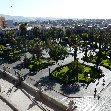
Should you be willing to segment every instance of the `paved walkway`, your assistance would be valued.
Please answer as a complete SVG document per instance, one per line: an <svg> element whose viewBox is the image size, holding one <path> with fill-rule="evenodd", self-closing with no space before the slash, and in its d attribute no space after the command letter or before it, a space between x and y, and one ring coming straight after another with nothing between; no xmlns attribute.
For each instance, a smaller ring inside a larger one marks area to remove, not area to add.
<svg viewBox="0 0 111 111"><path fill-rule="evenodd" d="M35 104L26 96L22 90L23 89L18 89L15 87L14 86L11 82L10 84L7 80L3 80L1 77L0 81L1 89L2 94L8 98L8 99L12 101L12 104L13 102L15 106L16 105L23 111L44 111L40 108ZM3 103L0 99L0 111L13 111L9 108L7 108L9 107L4 104L6 103ZM41 104L42 108L43 106L48 109L50 110L48 111L54 111L54 110L47 107L43 104L39 102L37 103ZM1 106L2 104L3 106L4 107ZM3 110L1 110L2 107ZM6 108L6 110L3 109Z"/></svg>
<svg viewBox="0 0 111 111"><path fill-rule="evenodd" d="M108 85L111 80L111 71L101 66L99 66L105 76L105 77L100 79L99 81L97 80L96 79L95 83L91 83L87 88L83 87L80 86L82 84L79 84L80 87L79 87L79 91L75 92L77 93L73 93L74 92L73 89L76 89L74 88L73 87L75 86L68 86L67 84L67 86L60 84L57 83L53 81L51 82L50 83L48 77L49 73L49 70L47 69L50 67L51 69L52 70L56 68L57 66L58 68L57 63L56 65L50 66L48 68L42 70L42 71L37 72L37 74L33 76L30 76L31 78L35 80L36 81L31 80L28 76L26 79L27 82L32 84L33 86L37 81L47 84L49 86L53 87L54 90L64 93L71 97L71 96L75 97L73 96L84 96L84 97L80 99L78 98L75 99L75 98L72 100L76 101L77 107L78 105L78 110L83 111L83 110L84 109L84 111L88 111L89 110L85 110L84 108L86 108L86 109L93 104L93 106L96 102L93 100L94 90L96 87L97 89L97 93L99 92ZM57 98L59 102L60 101L64 104L68 105L68 103L70 99L66 97L61 95L62 94L56 93L56 92L52 90L48 90L45 88L44 88L47 94L52 95L56 100ZM67 57L64 61L60 60L59 63L61 65L63 65L69 63L74 60L74 56L73 58L70 54L69 57ZM85 54L78 51L78 54L79 62L83 63L90 66L94 66L94 64L85 62L82 60L81 59L83 56ZM20 63L20 61L16 61L18 62L11 64L7 64L7 66L9 66L13 68L15 66L19 63ZM24 75L30 72L29 71L28 69L27 69L22 69L21 71ZM71 90L67 91L70 93L65 92L68 88L71 89L72 88L72 93ZM103 81L103 79L105 80L105 84L104 86L102 85ZM14 74L14 72L12 69L11 72L12 73ZM89 104L91 105L88 105Z"/></svg>
<svg viewBox="0 0 111 111"><path fill-rule="evenodd" d="M0 111L13 111L4 101L0 99Z"/></svg>

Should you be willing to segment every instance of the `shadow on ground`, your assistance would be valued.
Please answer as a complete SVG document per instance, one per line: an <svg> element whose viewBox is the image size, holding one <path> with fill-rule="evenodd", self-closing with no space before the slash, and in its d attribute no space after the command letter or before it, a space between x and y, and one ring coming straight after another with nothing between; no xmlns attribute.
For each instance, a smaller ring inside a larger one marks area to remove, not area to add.
<svg viewBox="0 0 111 111"><path fill-rule="evenodd" d="M35 104L33 103L31 103L28 108L27 110L31 109Z"/></svg>
<svg viewBox="0 0 111 111"><path fill-rule="evenodd" d="M21 64L18 64L14 67L12 68L16 69L20 69L18 70L24 69L24 67L23 63L19 63Z"/></svg>
<svg viewBox="0 0 111 111"><path fill-rule="evenodd" d="M33 86L37 87L39 83L43 84L41 85L45 87L45 90L49 90L53 89L57 82L55 80L51 80L50 81L49 76L44 77L40 78L40 80Z"/></svg>
<svg viewBox="0 0 111 111"><path fill-rule="evenodd" d="M30 72L26 74L25 73L22 77L24 78L24 81L27 77L36 75L38 73L36 72Z"/></svg>
<svg viewBox="0 0 111 111"><path fill-rule="evenodd" d="M5 63L9 63L7 61L1 58L0 59L0 65L4 64Z"/></svg>
<svg viewBox="0 0 111 111"><path fill-rule="evenodd" d="M75 94L80 91L80 87L82 87L77 83L73 83L75 84L62 84L60 88L60 92L61 91L65 94Z"/></svg>

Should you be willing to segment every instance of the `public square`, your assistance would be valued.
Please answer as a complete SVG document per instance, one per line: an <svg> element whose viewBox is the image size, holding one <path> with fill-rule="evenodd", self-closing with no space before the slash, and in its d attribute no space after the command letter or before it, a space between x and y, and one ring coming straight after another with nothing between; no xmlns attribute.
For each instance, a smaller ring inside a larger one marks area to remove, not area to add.
<svg viewBox="0 0 111 111"><path fill-rule="evenodd" d="M97 80L93 83L90 83L88 86L81 83L72 84L67 85L63 84L60 84L54 80L49 80L48 75L49 77L49 70L48 68L50 67L51 70L55 69L58 65L56 64L52 66L51 66L38 72L32 76L29 75L29 76L26 74L29 74L29 70L27 69L22 69L18 71L23 75L27 75L25 80L28 83L32 85L37 87L37 83L42 83L43 85L43 91L45 92L54 98L67 106L68 106L69 103L71 99L72 100L74 101L76 106L77 106L76 110L79 111L106 111L110 110L110 106L107 104L111 104L108 102L110 101L110 87L111 87L110 83L111 79L110 80L111 72L111 71L107 69L102 66L99 66L105 76ZM17 93L16 91L15 97L13 93L14 91L13 87L11 85L12 90L11 93L8 95L5 94L5 92L1 91L2 92L7 96L11 97L11 95L10 94L13 94L12 100L14 102L18 104L16 97L17 95L17 99L19 95L20 99L20 106L22 109L24 105L25 109L26 108L29 106L28 102L25 102L21 103L21 102L26 100L21 100L22 97L23 99L22 92L21 95L19 89ZM11 64L4 63L7 68L7 72L9 72L14 75L15 74L15 70L19 70L14 68L16 66L21 63L22 60ZM59 60L59 65L63 65L68 63L69 62L73 61L73 57L74 56L70 55L63 61L64 60ZM80 51L78 51L78 54L79 62L89 65L93 66L95 64L85 62L82 60L81 59L84 54ZM97 90L97 95L94 99L94 93L95 87ZM105 84L103 86L103 79L105 80ZM1 83L1 87L1 88L3 87L2 85L6 85L3 83ZM79 87L79 90L76 91L75 88L76 88ZM1 64L0 68L2 69L3 67ZM98 99L98 94L100 97L99 101ZM108 106L108 110L106 110L106 107ZM8 86L11 86L7 84L6 88ZM27 103L26 105L24 104L23 103ZM102 100L106 99L105 100L105 101ZM4 89L6 90L8 89ZM108 91L109 93L107 93ZM28 101L27 99L26 101ZM22 104L23 106L21 106ZM104 108L103 106L104 104Z"/></svg>

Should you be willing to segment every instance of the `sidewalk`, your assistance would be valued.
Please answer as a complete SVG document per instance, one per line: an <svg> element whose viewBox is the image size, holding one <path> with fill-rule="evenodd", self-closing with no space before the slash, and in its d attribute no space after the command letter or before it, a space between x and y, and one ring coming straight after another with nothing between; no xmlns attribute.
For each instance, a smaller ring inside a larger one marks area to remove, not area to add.
<svg viewBox="0 0 111 111"><path fill-rule="evenodd" d="M90 94L94 94L94 90L96 87L97 91L97 94L101 92L101 90L102 90L107 87L107 86L111 81L111 71L108 69L102 66L99 66L99 67L102 71L102 72L105 76L101 78L100 79L95 81L94 83L90 83L87 89L87 90L89 93ZM82 52L79 56L78 54L79 62L82 63L83 63L89 66L93 66L96 65L92 63L83 62L85 61L81 60L81 59L83 55ZM103 78L105 81L103 86Z"/></svg>
<svg viewBox="0 0 111 111"><path fill-rule="evenodd" d="M18 88L14 87L14 85L5 80L4 81L1 77L0 82L2 95L6 97L10 100L12 100L10 101L19 107L21 111L44 111L41 109L35 104L23 93L21 89L16 89ZM0 99L0 107L1 108L3 109L4 107L4 104L2 107L1 105L5 103L2 103L1 101ZM1 109L0 110L1 111L12 111L10 109L8 110L1 110ZM50 111L54 111L52 110L50 109Z"/></svg>
<svg viewBox="0 0 111 111"><path fill-rule="evenodd" d="M0 111L13 111L4 101L0 99Z"/></svg>
<svg viewBox="0 0 111 111"><path fill-rule="evenodd" d="M86 89L82 87L80 87L80 91L74 94L75 93L69 94L68 95L69 97L71 96L75 97L76 96L81 96L84 98L78 99L73 98L73 100L75 100L77 104L78 108L79 106L81 110L90 103L91 100L93 100L94 91L95 87L97 89L97 93L98 93L104 88L108 85L111 80L111 71L101 66L99 66L102 70L105 75L104 80L105 78L105 86L102 85L103 81L103 79L102 77L99 81L99 83L97 86L98 81L97 79L95 83L91 83L87 88L88 89ZM53 91L47 90L46 93L48 93L48 94L53 96L54 97L59 100L61 100L62 103L68 104L68 103L70 99L71 98L68 98L65 97ZM49 72L48 74L48 68L46 69L44 69L36 74L36 75L30 77L33 79L37 80L37 81L41 79L43 77L44 77L48 76ZM15 96L13 93L12 95L14 96L9 96L13 99L12 100L21 104L22 102L21 103L21 98L18 102L16 99L17 98L16 95L19 97L21 95L22 98L22 96L24 97L26 96L22 95L22 91L19 89L17 90ZM64 60L65 61L61 60L60 59L59 64L62 65L66 64L74 60L74 57L70 56L69 57ZM82 60L80 59L83 57L83 53L80 53L78 54L79 62L86 64L90 66L92 66L95 64L85 62ZM56 83L54 87L53 86L54 90L55 90L59 92L63 92L60 89L61 85ZM26 81L27 79L27 82L32 83L32 85L35 84L34 81L30 81L27 77ZM57 65L54 65L50 67L51 69L51 70L57 67ZM27 97L27 101L29 101L29 102L26 103L29 105L32 103L30 103L31 101L30 102L28 98ZM24 100L24 105L22 104L24 106L26 106L25 102ZM67 88L68 87L65 87L65 91ZM30 111L31 111L32 108L30 108ZM24 72L26 73L26 69ZM16 64L11 65L13 66ZM92 101L91 104L92 106ZM27 107L28 110L28 105ZM17 92L18 90L18 94ZM93 104L95 104L94 102ZM46 81L46 78L45 79ZM90 97L87 97L88 96Z"/></svg>
<svg viewBox="0 0 111 111"><path fill-rule="evenodd" d="M68 94L69 97L79 96L83 95L81 96L93 96L94 94L94 89L97 88L98 93L105 87L108 85L111 80L110 77L111 79L111 71L101 66L100 67L100 68L105 76L105 77L100 79L99 81L97 80L96 79L95 83L90 83L90 84L87 88L86 90L83 86L82 88L80 83L79 86L80 84L80 91L79 91L76 93L75 94L73 93ZM35 85L37 80L39 83L40 81L47 85L49 85L48 77L49 73L49 69L47 68L42 70L38 72L36 72L38 73L32 76L27 77L25 81L28 83L33 84L31 85ZM73 58L70 54L69 57L65 58L64 60L60 60L58 61L59 65L64 65L69 63L74 60L74 56ZM83 57L84 53L79 51L78 50L78 55L77 57L79 58L79 62L83 63L84 62L84 64L91 66L94 66L94 64L85 62L83 60L80 59ZM63 86L57 83L56 84L52 82L53 89L59 92L64 93L61 89L62 87L63 89ZM22 69L21 72L24 76L27 73L29 73L28 69ZM59 66L56 64L52 66L49 66L51 71L55 69L55 68ZM13 69L13 66L15 66L15 63L11 64L13 65L9 64L5 65L7 66L11 66L11 68ZM105 84L103 87L102 83L103 85L103 79L105 79ZM13 70L12 70L9 71L14 74ZM16 63L17 65L17 62Z"/></svg>

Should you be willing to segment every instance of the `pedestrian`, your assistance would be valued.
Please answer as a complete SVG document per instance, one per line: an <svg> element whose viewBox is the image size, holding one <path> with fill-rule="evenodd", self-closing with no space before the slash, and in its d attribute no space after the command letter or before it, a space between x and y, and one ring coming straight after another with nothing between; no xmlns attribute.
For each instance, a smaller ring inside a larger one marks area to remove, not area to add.
<svg viewBox="0 0 111 111"><path fill-rule="evenodd" d="M94 99L96 97L97 89L95 87L94 94Z"/></svg>
<svg viewBox="0 0 111 111"><path fill-rule="evenodd" d="M15 71L15 76L17 73L17 71Z"/></svg>
<svg viewBox="0 0 111 111"><path fill-rule="evenodd" d="M98 76L98 82L100 78Z"/></svg>
<svg viewBox="0 0 111 111"><path fill-rule="evenodd" d="M94 99L96 96L96 94L94 94Z"/></svg>
<svg viewBox="0 0 111 111"><path fill-rule="evenodd" d="M97 89L95 87L94 93L95 91L95 95L97 93Z"/></svg>
<svg viewBox="0 0 111 111"><path fill-rule="evenodd" d="M98 97L97 95L99 101L100 97L98 94Z"/></svg>
<svg viewBox="0 0 111 111"><path fill-rule="evenodd" d="M104 82L105 82L104 78L103 81Z"/></svg>

